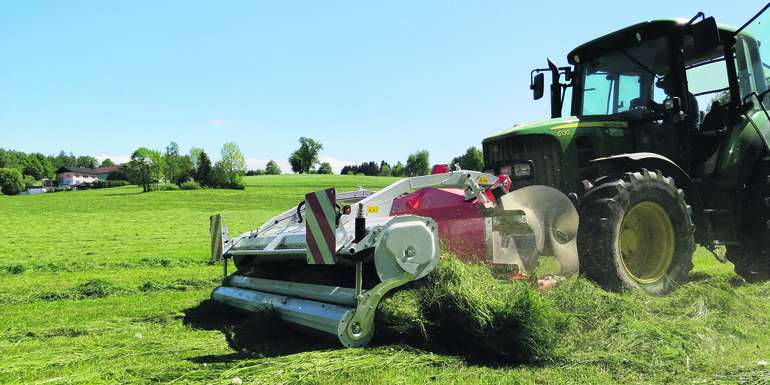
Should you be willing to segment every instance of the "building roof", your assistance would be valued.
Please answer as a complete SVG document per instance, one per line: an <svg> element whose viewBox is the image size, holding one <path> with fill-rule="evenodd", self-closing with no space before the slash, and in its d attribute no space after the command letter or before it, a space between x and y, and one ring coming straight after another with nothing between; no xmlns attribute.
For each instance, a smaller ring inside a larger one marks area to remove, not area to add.
<svg viewBox="0 0 770 385"><path fill-rule="evenodd" d="M95 169L96 174L108 174L112 172L116 171L123 165L121 164L116 164L116 165L101 167Z"/></svg>
<svg viewBox="0 0 770 385"><path fill-rule="evenodd" d="M96 169L77 167L70 167L64 166L59 168L56 172L56 174L59 174L68 172L72 172L81 174L98 175L108 174L119 169L123 165L114 165L112 166L101 167Z"/></svg>

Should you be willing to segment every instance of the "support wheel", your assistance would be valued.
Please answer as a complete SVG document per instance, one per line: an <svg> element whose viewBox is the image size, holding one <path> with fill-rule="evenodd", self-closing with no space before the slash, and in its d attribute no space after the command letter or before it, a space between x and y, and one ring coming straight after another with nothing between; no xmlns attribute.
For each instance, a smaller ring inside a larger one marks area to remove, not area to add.
<svg viewBox="0 0 770 385"><path fill-rule="evenodd" d="M691 219L691 208L686 203L683 191L676 187L673 180L655 171L642 170L627 173L620 177L604 177L598 180L596 186L584 181L587 191L582 198L578 209L580 220L577 242L581 272L606 289L637 288L654 295L661 295L672 291L681 283L685 282L692 267L692 255L695 249L694 236L694 226Z"/></svg>
<svg viewBox="0 0 770 385"><path fill-rule="evenodd" d="M756 282L770 279L770 230L768 230L768 220L770 220L770 185L770 158L765 157L757 163L751 177L746 186L746 194L743 200L742 219L736 232L741 245L729 246L727 252L726 257L734 264L736 273L742 276L747 282Z"/></svg>

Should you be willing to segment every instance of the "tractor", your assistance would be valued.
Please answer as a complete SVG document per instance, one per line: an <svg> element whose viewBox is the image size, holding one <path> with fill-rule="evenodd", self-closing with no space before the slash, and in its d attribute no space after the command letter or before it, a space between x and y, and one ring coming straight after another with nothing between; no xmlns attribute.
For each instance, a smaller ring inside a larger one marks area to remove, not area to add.
<svg viewBox="0 0 770 385"><path fill-rule="evenodd" d="M530 88L536 101L544 96L545 74L550 74L550 119L512 127L482 140L486 172L510 176L514 189L530 185L545 185L559 189L573 200L580 216L577 243L581 273L607 289L636 288L652 294L665 294L687 280L696 244L702 245L723 262L731 260L737 273L750 282L770 277L770 122L765 104L768 91L768 65L763 61L770 56L770 22L766 6L739 29L717 23L701 12L689 20L656 20L639 23L584 43L567 54L568 66L559 66L549 59L547 67L532 70Z"/></svg>

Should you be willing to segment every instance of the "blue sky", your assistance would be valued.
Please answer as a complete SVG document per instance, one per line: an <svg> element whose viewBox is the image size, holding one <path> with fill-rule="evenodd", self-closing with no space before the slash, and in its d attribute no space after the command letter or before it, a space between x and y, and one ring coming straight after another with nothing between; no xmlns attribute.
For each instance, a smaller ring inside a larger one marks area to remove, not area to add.
<svg viewBox="0 0 770 385"><path fill-rule="evenodd" d="M187 1L25 1L4 2L0 20L0 147L47 153L63 151L124 159L140 145L161 149L173 139L185 150L193 146L202 147L216 158L223 142L236 141L254 168L271 157L284 164L300 136L310 136L324 143L323 158L338 166L347 162L404 160L411 151L428 149L433 163L445 162L494 132L518 123L548 117L546 99L534 103L528 90L530 69L543 66L547 56L565 64L566 53L573 47L602 34L636 22L654 18L690 17L701 10L725 23L740 25L764 5L761 1L721 2L715 1L593 1L556 3L550 12L539 2L490 1L284 2L235 1L209 2Z"/></svg>

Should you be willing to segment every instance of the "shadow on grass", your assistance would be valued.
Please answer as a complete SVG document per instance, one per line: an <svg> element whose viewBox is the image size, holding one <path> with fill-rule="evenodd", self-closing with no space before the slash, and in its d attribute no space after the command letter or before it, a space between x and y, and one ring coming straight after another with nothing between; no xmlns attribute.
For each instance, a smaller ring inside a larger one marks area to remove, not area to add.
<svg viewBox="0 0 770 385"><path fill-rule="evenodd" d="M344 349L337 340L324 335L316 335L307 330L299 330L280 320L275 313L256 314L243 312L212 300L203 300L198 306L184 310L183 324L193 328L221 332L234 352L220 355L207 355L190 358L189 361L200 364L228 363L246 359L274 357L312 351ZM441 355L459 357L468 364L490 368L509 368L519 366L523 363L507 362L472 354L438 344L430 344L415 338L411 338L383 327L368 346L372 348L391 346L401 346Z"/></svg>
<svg viewBox="0 0 770 385"><path fill-rule="evenodd" d="M254 314L241 312L229 306L209 299L202 301L198 306L184 310L185 315L183 319L184 325L197 329L221 331L229 345L235 352L222 355L209 355L191 358L191 361L197 363L218 363L235 361L248 358L281 356L303 352L336 348L340 346L333 341L303 334L292 329L274 313Z"/></svg>

